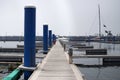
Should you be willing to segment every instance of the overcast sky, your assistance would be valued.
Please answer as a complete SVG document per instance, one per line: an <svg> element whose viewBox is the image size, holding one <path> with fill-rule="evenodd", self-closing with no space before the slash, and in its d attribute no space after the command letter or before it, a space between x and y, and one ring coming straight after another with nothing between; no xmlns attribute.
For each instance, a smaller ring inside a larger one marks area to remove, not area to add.
<svg viewBox="0 0 120 80"><path fill-rule="evenodd" d="M113 34L120 34L120 0L0 0L0 35L23 35L24 33L24 7L28 5L32 5L36 6L36 34L38 35L42 35L43 25L43 24L47 24L49 25L49 29L52 29L54 34L61 35L77 35L75 36L82 35L93 35L98 33L98 3L100 4L101 8L101 15L102 27L102 31L103 35L105 33L104 31L105 29L110 30L111 30ZM104 23L107 27L108 28L104 28L103 25Z"/></svg>

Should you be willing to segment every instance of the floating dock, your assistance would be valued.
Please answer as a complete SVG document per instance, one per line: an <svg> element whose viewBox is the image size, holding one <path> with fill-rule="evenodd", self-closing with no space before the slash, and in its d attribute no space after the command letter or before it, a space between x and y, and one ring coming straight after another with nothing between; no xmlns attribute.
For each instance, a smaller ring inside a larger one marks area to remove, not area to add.
<svg viewBox="0 0 120 80"><path fill-rule="evenodd" d="M7 53L3 54L0 54L0 58L13 58L11 57L16 58L23 58L24 56L24 54L20 53L21 54L17 53L19 54L13 53ZM44 54L36 53L36 58L43 58L47 55Z"/></svg>
<svg viewBox="0 0 120 80"><path fill-rule="evenodd" d="M69 62L67 55L68 57L68 55L64 53L64 50L60 44L58 40L56 43L51 49L48 53L47 55L42 62L43 63L39 63L36 70L34 71L28 80L49 80L47 79L52 80L84 80L82 75L78 68L73 64L69 64L68 60Z"/></svg>
<svg viewBox="0 0 120 80"><path fill-rule="evenodd" d="M116 56L110 55L75 55L71 57L74 58L120 58L120 56L114 55Z"/></svg>
<svg viewBox="0 0 120 80"><path fill-rule="evenodd" d="M7 53L3 54L0 54L0 64L11 64L19 62L23 62L23 60L24 54L21 54L17 53L19 54L13 53ZM44 54L36 53L36 57L35 55L36 58L41 58L41 59L45 57L47 55Z"/></svg>
<svg viewBox="0 0 120 80"><path fill-rule="evenodd" d="M11 52L20 53L24 53L24 48L0 48L0 52ZM42 50L42 48L36 48L36 53L38 50Z"/></svg>

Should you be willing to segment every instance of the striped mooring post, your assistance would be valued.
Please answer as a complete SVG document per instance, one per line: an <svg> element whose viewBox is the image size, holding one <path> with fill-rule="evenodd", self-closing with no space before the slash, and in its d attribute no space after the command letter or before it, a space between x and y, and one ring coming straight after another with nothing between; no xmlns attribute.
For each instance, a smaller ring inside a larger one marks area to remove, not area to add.
<svg viewBox="0 0 120 80"><path fill-rule="evenodd" d="M48 25L43 25L43 52L44 50L43 54L47 54L48 50Z"/></svg>
<svg viewBox="0 0 120 80"><path fill-rule="evenodd" d="M36 25L35 27L36 19L36 8L33 6L26 6L24 10L25 10L25 16L24 31L24 66L27 67L35 67L35 32L36 34L35 29ZM24 71L24 80L28 80L28 79L32 73L31 71Z"/></svg>
<svg viewBox="0 0 120 80"><path fill-rule="evenodd" d="M49 46L51 49L52 45L52 30L49 30Z"/></svg>

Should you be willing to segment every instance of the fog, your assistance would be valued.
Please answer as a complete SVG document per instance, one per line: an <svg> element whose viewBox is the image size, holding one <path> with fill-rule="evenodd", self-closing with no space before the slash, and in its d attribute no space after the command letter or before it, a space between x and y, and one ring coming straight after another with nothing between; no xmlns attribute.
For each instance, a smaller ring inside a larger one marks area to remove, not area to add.
<svg viewBox="0 0 120 80"><path fill-rule="evenodd" d="M100 4L101 16L101 24L102 34L106 35L105 34L105 30L111 30L114 35L119 34L120 34L119 30L120 28L120 0L0 0L0 36L3 35L24 35L24 7L30 5L36 6L36 35L42 35L43 33L43 24L48 24L50 29L57 35L73 35L77 36L82 35L93 35L98 34L99 23L98 22L98 4ZM103 27L103 25L104 24L108 27Z"/></svg>

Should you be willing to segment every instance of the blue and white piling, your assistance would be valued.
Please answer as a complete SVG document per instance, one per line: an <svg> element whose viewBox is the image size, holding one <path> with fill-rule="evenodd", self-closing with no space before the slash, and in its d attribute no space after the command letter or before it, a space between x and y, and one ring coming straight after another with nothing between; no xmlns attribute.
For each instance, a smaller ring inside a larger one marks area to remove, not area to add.
<svg viewBox="0 0 120 80"><path fill-rule="evenodd" d="M48 50L48 25L43 25L43 50L44 52L42 53L47 54Z"/></svg>
<svg viewBox="0 0 120 80"><path fill-rule="evenodd" d="M36 24L36 8L33 6L26 6L24 10L25 10L25 16L24 31L24 66L27 67L35 67L35 34L36 32L35 31L36 27L35 22ZM27 71L25 71L24 74L24 79L27 80L28 80L28 79L32 73L33 72Z"/></svg>
<svg viewBox="0 0 120 80"><path fill-rule="evenodd" d="M52 45L52 30L49 30L49 46L51 49Z"/></svg>

